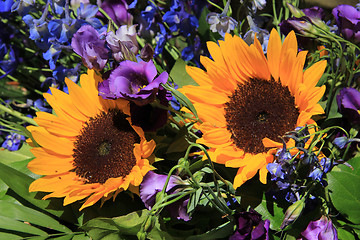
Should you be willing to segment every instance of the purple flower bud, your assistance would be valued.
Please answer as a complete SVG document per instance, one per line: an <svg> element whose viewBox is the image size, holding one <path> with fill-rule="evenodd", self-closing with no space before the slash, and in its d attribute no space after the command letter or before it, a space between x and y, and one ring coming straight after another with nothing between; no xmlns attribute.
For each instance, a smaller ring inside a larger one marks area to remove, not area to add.
<svg viewBox="0 0 360 240"><path fill-rule="evenodd" d="M344 37L346 39L355 43L360 43L360 13L355 7L348 5L342 4L344 5L339 5L332 10L332 14L334 15L336 22L337 26L338 26L341 33Z"/></svg>
<svg viewBox="0 0 360 240"><path fill-rule="evenodd" d="M146 62L140 62L138 63L127 60L120 63L118 67L111 73L108 79L99 84L99 95L106 99L112 99L123 98L135 102L137 105L142 106L154 101L160 85L166 83L168 78L168 73L164 72L157 77L156 78L157 72L156 67L152 61Z"/></svg>
<svg viewBox="0 0 360 240"><path fill-rule="evenodd" d="M229 240L242 240L246 239L251 240L269 239L268 233L270 224L270 221L266 219L266 221L262 220L261 215L252 209L249 210L251 211L245 212L241 212L237 214L238 218L238 224L237 228L235 232L232 236L230 236Z"/></svg>
<svg viewBox="0 0 360 240"><path fill-rule="evenodd" d="M322 216L319 220L315 221L311 221L305 230L301 234L302 236L308 240L325 240L329 239L336 240L338 239L336 230L332 223L331 219L327 218L326 216Z"/></svg>
<svg viewBox="0 0 360 240"><path fill-rule="evenodd" d="M167 175L157 174L150 170L144 177L143 181L140 185L140 197L145 204L146 208L151 209L155 205L156 201L162 200L156 194L163 190L166 181L168 176ZM167 209L172 216L185 221L191 220L187 212L187 204L190 198L185 198L187 199L182 199L167 206ZM173 194L178 188L182 181L179 177L175 176L170 176L168 184L165 191L168 194Z"/></svg>
<svg viewBox="0 0 360 240"><path fill-rule="evenodd" d="M131 14L127 12L128 8L128 5L125 0L105 0L102 2L100 7L104 10L117 26L126 25L130 25L132 22L133 18ZM96 15L99 17L104 17L102 13L98 12Z"/></svg>
<svg viewBox="0 0 360 240"><path fill-rule="evenodd" d="M73 49L77 54L81 56L83 63L90 69L102 70L107 62L108 58L109 50L105 46L105 40L100 39L100 35L95 28L90 25L84 25L75 33L72 39L71 45Z"/></svg>
<svg viewBox="0 0 360 240"><path fill-rule="evenodd" d="M337 102L339 110L339 112L349 119L349 121L353 123L354 124L359 124L360 122L360 92L354 88L348 87L349 88L344 88L340 90L339 95L337 95Z"/></svg>

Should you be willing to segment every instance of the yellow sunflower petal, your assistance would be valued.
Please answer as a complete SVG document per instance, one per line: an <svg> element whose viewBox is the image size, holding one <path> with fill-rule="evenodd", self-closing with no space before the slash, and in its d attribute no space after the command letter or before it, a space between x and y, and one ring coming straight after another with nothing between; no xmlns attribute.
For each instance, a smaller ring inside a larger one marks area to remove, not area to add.
<svg viewBox="0 0 360 240"><path fill-rule="evenodd" d="M273 29L270 34L268 47L267 50L267 56L269 68L271 74L275 80L278 80L279 76L280 57L282 46L280 35L278 33L275 29Z"/></svg>
<svg viewBox="0 0 360 240"><path fill-rule="evenodd" d="M69 139L53 135L41 127L30 126L26 128L31 132L33 137L38 144L45 148L53 151L57 153L65 155L70 155L70 157L73 153L73 145L71 141Z"/></svg>

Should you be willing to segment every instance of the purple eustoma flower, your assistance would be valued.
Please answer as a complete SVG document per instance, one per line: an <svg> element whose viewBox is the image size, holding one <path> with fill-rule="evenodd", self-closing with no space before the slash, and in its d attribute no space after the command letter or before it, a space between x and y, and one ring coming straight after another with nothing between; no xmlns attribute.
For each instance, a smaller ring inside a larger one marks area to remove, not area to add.
<svg viewBox="0 0 360 240"><path fill-rule="evenodd" d="M128 6L127 2L124 0L105 0L101 3L100 7L104 10L117 26L126 25L131 25L133 18L131 14L127 11L129 7ZM104 17L102 13L98 12L96 15L99 17Z"/></svg>
<svg viewBox="0 0 360 240"><path fill-rule="evenodd" d="M237 214L238 218L238 225L235 233L231 236L230 236L229 240L246 240L244 239L251 240L261 240L265 239L268 240L269 238L268 234L270 223L270 222L267 218L264 222L264 220L262 220L261 215L252 209L249 210L251 211L245 212L241 212Z"/></svg>
<svg viewBox="0 0 360 240"><path fill-rule="evenodd" d="M75 33L72 39L71 45L73 49L77 54L81 56L83 63L90 69L102 70L105 66L108 60L109 50L105 46L105 40L100 39L100 35L96 29L90 25L84 25Z"/></svg>
<svg viewBox="0 0 360 240"><path fill-rule="evenodd" d="M339 95L337 95L337 102L339 110L340 114L341 113L349 119L349 121L355 124L360 124L360 92L354 88L348 87L349 88L344 88L340 90Z"/></svg>
<svg viewBox="0 0 360 240"><path fill-rule="evenodd" d="M156 78L157 72L156 67L152 61L146 62L140 62L138 63L127 60L120 63L118 67L114 70L113 70L108 79L99 84L99 95L106 99L112 99L123 98L132 101L137 105L142 106L154 101L160 85L166 83L168 78L168 73L164 72L157 77Z"/></svg>
<svg viewBox="0 0 360 240"><path fill-rule="evenodd" d="M319 220L315 221L311 221L305 230L301 234L305 239L310 240L327 240L329 239L336 240L338 239L337 234L337 232L330 219L324 216L322 216Z"/></svg>
<svg viewBox="0 0 360 240"><path fill-rule="evenodd" d="M337 25L341 33L344 37L346 39L355 43L360 43L360 13L355 7L348 5L342 4L344 5L339 5L332 10L332 14L334 15L336 22Z"/></svg>
<svg viewBox="0 0 360 240"><path fill-rule="evenodd" d="M151 209L155 205L156 201L156 195L163 190L166 181L168 176L167 175L157 174L150 170L144 177L142 182L140 185L140 197L144 203L146 208ZM173 218L182 219L185 221L191 220L187 212L187 204L190 198L186 197L186 199L181 199L167 206L167 209ZM171 194L175 193L182 181L179 177L175 176L170 176L170 178L165 192L168 194Z"/></svg>

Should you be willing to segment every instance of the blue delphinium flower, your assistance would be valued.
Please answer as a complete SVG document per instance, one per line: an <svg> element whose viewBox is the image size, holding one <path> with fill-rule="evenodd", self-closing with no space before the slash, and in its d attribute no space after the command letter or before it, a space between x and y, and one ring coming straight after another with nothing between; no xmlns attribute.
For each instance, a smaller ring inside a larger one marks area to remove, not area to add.
<svg viewBox="0 0 360 240"><path fill-rule="evenodd" d="M246 32L243 38L245 42L249 45L253 43L254 41L255 35L255 33L258 40L259 40L262 46L264 53L268 52L267 51L267 47L270 35L268 31L265 29L259 28L254 21L252 17L248 16L247 17L247 18L249 25L250 28L248 32Z"/></svg>
<svg viewBox="0 0 360 240"><path fill-rule="evenodd" d="M59 81L64 83L65 77L68 78L74 82L76 82L80 71L81 64L79 64L74 68L70 68L70 69L63 66L60 66L53 70L53 77Z"/></svg>
<svg viewBox="0 0 360 240"><path fill-rule="evenodd" d="M185 9L184 2L180 0L173 0L173 4L170 8L170 10L165 13L163 17L164 22L168 24L170 31L174 32L178 32L182 35L186 37L189 37L194 30L198 28L198 22L197 18L193 15L188 13Z"/></svg>
<svg viewBox="0 0 360 240"><path fill-rule="evenodd" d="M152 2L148 1L148 5L145 9L145 10L141 12L141 15L143 19L144 19L147 24L147 27L145 28L149 29L153 27L153 25L156 25L156 21L155 20L157 13L157 9L155 5Z"/></svg>
<svg viewBox="0 0 360 240"><path fill-rule="evenodd" d="M229 33L230 31L234 30L237 25L237 21L231 17L227 16L227 13L229 9L230 3L230 1L227 1L227 2L222 13L220 14L212 12L207 15L206 20L207 22L210 26L210 30L213 32L218 32L223 38L225 35L225 33Z"/></svg>
<svg viewBox="0 0 360 240"><path fill-rule="evenodd" d="M57 44L52 44L48 50L44 53L43 52L43 57L44 59L49 61L49 63L50 69L54 70L56 67L56 63L60 55L61 51L61 45Z"/></svg>
<svg viewBox="0 0 360 240"><path fill-rule="evenodd" d="M5 72L4 74L0 75L0 79L6 76L12 72L16 69L18 63L17 62L14 50L13 49L11 46L7 46L7 44L3 43L1 39L0 40L0 69Z"/></svg>
<svg viewBox="0 0 360 240"><path fill-rule="evenodd" d="M168 37L168 35L165 28L163 24L159 24L160 30L160 32L158 32L155 38L157 44L154 51L154 57L155 57L162 53L164 47L166 43L166 41Z"/></svg>
<svg viewBox="0 0 360 240"><path fill-rule="evenodd" d="M8 149L10 151L15 151L19 149L23 140L24 142L26 139L24 136L19 134L15 132L13 132L11 133L5 137L5 141L3 142L1 147Z"/></svg>
<svg viewBox="0 0 360 240"><path fill-rule="evenodd" d="M14 2L13 0L1 0L0 3L0 13L5 13L11 11L11 8Z"/></svg>
<svg viewBox="0 0 360 240"><path fill-rule="evenodd" d="M77 19L82 20L81 23L81 25L88 23L94 27L94 28L99 29L103 26L98 18L95 16L98 11L98 7L95 5L88 4L84 5L83 3L80 3L80 5L78 9L77 10Z"/></svg>
<svg viewBox="0 0 360 240"><path fill-rule="evenodd" d="M23 16L29 13L33 7L34 3L35 5L35 0L16 0L12 6L11 9L12 12L17 11L20 16Z"/></svg>

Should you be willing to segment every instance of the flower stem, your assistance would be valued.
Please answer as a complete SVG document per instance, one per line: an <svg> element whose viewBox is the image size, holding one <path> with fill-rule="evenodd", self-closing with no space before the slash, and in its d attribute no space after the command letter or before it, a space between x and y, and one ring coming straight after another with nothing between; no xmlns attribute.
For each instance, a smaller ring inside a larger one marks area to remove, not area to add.
<svg viewBox="0 0 360 240"><path fill-rule="evenodd" d="M9 108L1 104L0 105L0 110L1 110L14 116L32 125L38 126L38 124L31 118L25 116L21 113L15 110Z"/></svg>

